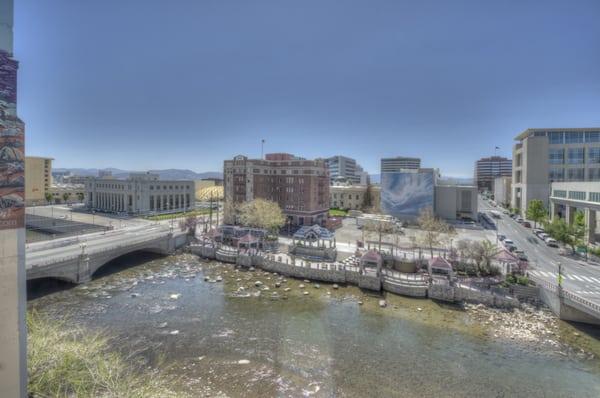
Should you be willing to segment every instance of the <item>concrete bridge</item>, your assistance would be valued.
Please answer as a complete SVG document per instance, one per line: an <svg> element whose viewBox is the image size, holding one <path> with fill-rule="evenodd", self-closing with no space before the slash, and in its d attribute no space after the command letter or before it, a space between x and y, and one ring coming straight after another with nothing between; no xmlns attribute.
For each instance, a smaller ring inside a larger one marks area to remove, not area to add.
<svg viewBox="0 0 600 398"><path fill-rule="evenodd" d="M592 324L596 325L600 325L600 305L578 295L555 284L542 279L530 276L539 288L540 299L562 320Z"/></svg>
<svg viewBox="0 0 600 398"><path fill-rule="evenodd" d="M40 278L54 278L76 283L84 283L90 280L93 274L101 267L112 260L127 254L140 251L164 254L168 254L187 243L187 235L178 231L173 231L162 225L150 225L128 229L112 231L104 233L95 233L72 238L67 238L34 243L27 245L26 254L26 267L28 280Z"/></svg>

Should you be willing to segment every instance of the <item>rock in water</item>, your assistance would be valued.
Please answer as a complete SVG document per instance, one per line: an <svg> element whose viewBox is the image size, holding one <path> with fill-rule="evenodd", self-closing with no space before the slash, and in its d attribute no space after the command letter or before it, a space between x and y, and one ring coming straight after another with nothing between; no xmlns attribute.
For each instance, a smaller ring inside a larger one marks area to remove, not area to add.
<svg viewBox="0 0 600 398"><path fill-rule="evenodd" d="M182 295L179 293L175 294L171 294L170 296L170 299L175 300L176 300Z"/></svg>
<svg viewBox="0 0 600 398"><path fill-rule="evenodd" d="M384 300L379 300L379 306L383 308L385 308L387 305L386 301Z"/></svg>
<svg viewBox="0 0 600 398"><path fill-rule="evenodd" d="M239 364L243 365L251 363L250 362L250 361L246 359L241 359L243 360L239 360L238 363Z"/></svg>
<svg viewBox="0 0 600 398"><path fill-rule="evenodd" d="M340 287L336 284L333 284L332 288L333 286L333 289L337 289Z"/></svg>

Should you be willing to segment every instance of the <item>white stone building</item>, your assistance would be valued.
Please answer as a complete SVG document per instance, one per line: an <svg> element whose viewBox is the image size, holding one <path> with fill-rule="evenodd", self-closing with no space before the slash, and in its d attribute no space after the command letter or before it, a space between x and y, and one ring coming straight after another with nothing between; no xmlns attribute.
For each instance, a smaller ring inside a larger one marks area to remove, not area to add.
<svg viewBox="0 0 600 398"><path fill-rule="evenodd" d="M110 178L90 178L86 183L85 203L90 208L98 211L133 214L142 214L165 213L191 210L194 206L194 182L181 180L159 180L158 174L140 173L133 173L125 180Z"/></svg>
<svg viewBox="0 0 600 398"><path fill-rule="evenodd" d="M365 203L365 197L368 193L368 187L365 185L334 185L330 187L330 208L337 208L347 210L361 210Z"/></svg>

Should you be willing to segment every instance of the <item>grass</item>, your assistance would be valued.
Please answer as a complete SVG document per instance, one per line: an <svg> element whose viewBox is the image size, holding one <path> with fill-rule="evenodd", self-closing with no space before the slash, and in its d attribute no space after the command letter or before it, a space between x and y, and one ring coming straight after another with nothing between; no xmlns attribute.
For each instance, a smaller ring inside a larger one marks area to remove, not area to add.
<svg viewBox="0 0 600 398"><path fill-rule="evenodd" d="M329 216L334 217L343 217L347 216L348 212L348 211L336 208L331 208L329 211Z"/></svg>
<svg viewBox="0 0 600 398"><path fill-rule="evenodd" d="M66 328L63 324L52 321L34 312L30 312L27 317L28 335L28 388L30 397L130 397L134 398L149 397L177 397L182 395L171 390L170 384L173 380L158 371L145 368L143 374L137 369L133 361L109 350L107 339L100 334L91 332L80 328Z"/></svg>
<svg viewBox="0 0 600 398"><path fill-rule="evenodd" d="M156 221L169 220L175 218L204 215L210 213L210 209L199 209L187 212L179 212L175 213L163 214L151 216L145 218L152 221ZM216 214L217 209L213 209L213 214Z"/></svg>

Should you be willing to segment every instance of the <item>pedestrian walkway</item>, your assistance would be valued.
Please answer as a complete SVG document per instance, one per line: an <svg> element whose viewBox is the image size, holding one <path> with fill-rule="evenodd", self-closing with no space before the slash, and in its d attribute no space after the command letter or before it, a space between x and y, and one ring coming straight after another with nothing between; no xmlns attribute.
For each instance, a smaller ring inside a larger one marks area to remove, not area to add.
<svg viewBox="0 0 600 398"><path fill-rule="evenodd" d="M563 276L564 279L569 280L589 283L596 284L600 286L600 277L592 277L580 275L577 275L569 273L564 273ZM556 272L552 272L539 270L530 270L529 273L534 276L539 276L548 278L552 278L556 280L558 278L558 274Z"/></svg>

